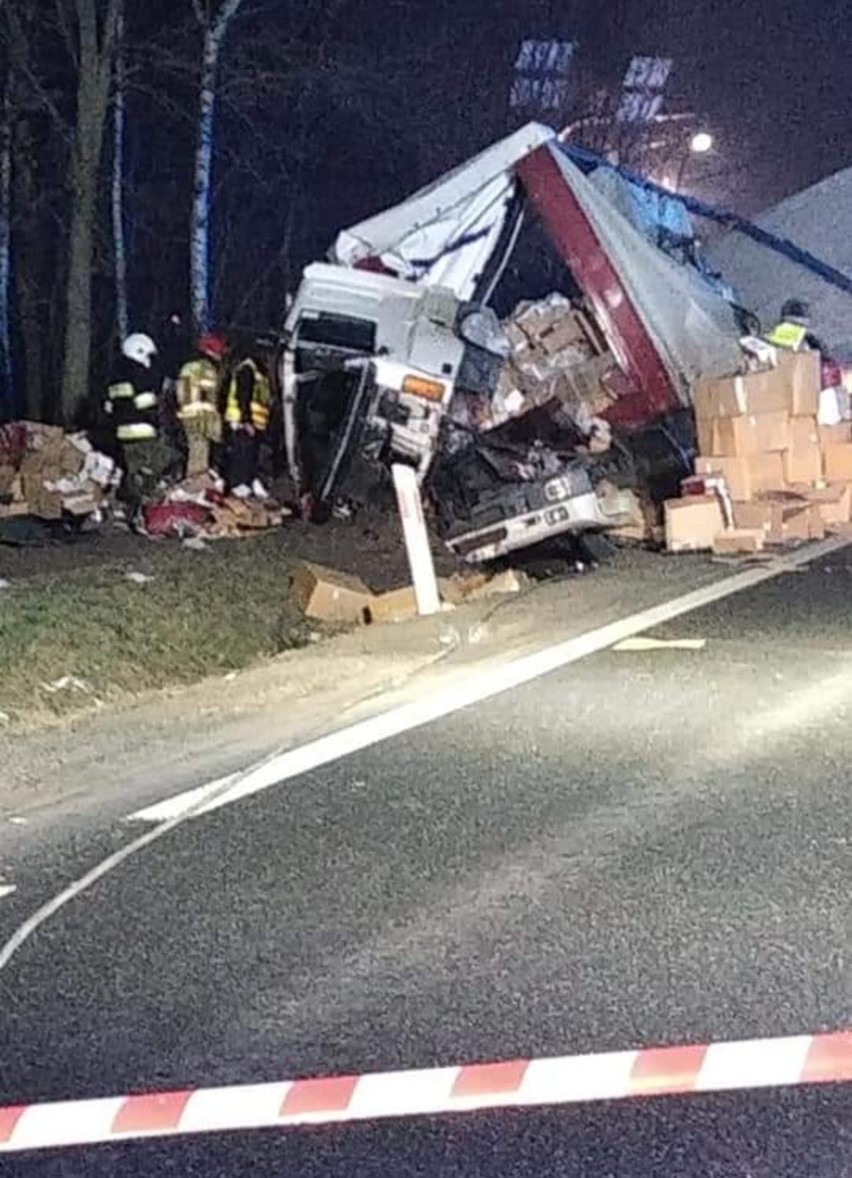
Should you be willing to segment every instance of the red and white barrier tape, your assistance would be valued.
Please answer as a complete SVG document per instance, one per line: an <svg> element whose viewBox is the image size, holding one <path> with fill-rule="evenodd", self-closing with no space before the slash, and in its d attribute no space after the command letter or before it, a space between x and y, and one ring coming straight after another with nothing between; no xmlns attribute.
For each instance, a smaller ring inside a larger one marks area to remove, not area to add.
<svg viewBox="0 0 852 1178"><path fill-rule="evenodd" d="M347 1076L5 1107L0 1107L0 1153L178 1135L452 1113L509 1107L542 1106L642 1097L852 1081L852 1031L781 1038L683 1046Z"/></svg>

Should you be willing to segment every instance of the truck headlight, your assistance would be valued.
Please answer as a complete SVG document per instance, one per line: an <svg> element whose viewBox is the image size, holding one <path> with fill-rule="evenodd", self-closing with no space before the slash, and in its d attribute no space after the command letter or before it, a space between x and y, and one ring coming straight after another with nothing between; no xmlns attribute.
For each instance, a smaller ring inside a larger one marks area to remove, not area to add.
<svg viewBox="0 0 852 1178"><path fill-rule="evenodd" d="M561 501L569 497L571 493L569 479L562 477L552 479L546 484L544 489L545 497L548 501L553 502Z"/></svg>

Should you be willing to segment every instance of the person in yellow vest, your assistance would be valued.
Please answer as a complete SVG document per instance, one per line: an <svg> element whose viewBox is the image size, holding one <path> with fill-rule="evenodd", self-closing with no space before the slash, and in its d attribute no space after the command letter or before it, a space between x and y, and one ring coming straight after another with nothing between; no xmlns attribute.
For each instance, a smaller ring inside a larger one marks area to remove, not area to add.
<svg viewBox="0 0 852 1178"><path fill-rule="evenodd" d="M212 465L211 448L219 446L223 439L222 421L219 405L219 398L223 364L227 349L227 342L221 335L207 334L198 339L196 356L181 366L177 384L177 413L186 436L187 450L186 474L191 477L206 473Z"/></svg>
<svg viewBox="0 0 852 1178"><path fill-rule="evenodd" d="M179 463L179 455L163 436L160 423L160 378L155 366L157 348L151 337L143 333L133 333L123 341L119 360L108 388L104 409L110 420L121 459L124 475L120 494L134 514L145 501L156 493L162 481L176 473Z"/></svg>
<svg viewBox="0 0 852 1178"><path fill-rule="evenodd" d="M268 493L259 477L260 448L269 425L272 399L270 380L254 358L247 356L234 367L227 389L223 411L225 438L224 477L227 492L238 498L268 499Z"/></svg>
<svg viewBox="0 0 852 1178"><path fill-rule="evenodd" d="M793 351L817 351L824 352L825 348L819 338L810 330L811 320L810 306L805 300L794 298L786 301L782 307L780 321L765 338L769 343L780 348Z"/></svg>

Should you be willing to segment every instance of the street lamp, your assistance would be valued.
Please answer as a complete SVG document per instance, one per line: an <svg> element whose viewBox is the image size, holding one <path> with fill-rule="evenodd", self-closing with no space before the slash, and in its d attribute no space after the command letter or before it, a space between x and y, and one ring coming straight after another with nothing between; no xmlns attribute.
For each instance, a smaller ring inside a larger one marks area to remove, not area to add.
<svg viewBox="0 0 852 1178"><path fill-rule="evenodd" d="M694 154L702 155L711 151L714 145L714 138L708 131L700 131L694 134L690 142L690 152Z"/></svg>
<svg viewBox="0 0 852 1178"><path fill-rule="evenodd" d="M702 156L710 152L715 147L715 140L712 134L706 131L697 131L691 138L688 145L688 150L684 149L677 176L676 185L676 190L681 192L689 164L693 156Z"/></svg>

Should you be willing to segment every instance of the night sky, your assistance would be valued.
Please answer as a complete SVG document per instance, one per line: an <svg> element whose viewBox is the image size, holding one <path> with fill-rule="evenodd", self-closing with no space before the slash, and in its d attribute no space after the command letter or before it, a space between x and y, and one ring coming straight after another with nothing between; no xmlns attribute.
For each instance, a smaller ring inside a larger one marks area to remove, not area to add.
<svg viewBox="0 0 852 1178"><path fill-rule="evenodd" d="M424 60L444 72L435 55L445 52L449 122L462 110L477 141L486 142L500 115L505 118L507 71L520 36L555 36L580 40L583 63L592 62L602 75L619 81L632 54L671 55L676 65L669 87L669 109L687 107L704 113L718 140L718 153L693 178L692 186L704 196L729 202L750 213L852 162L852 7L847 0L817 0L812 5L792 0L757 0L749 5L737 0L546 0L410 0L406 4L381 6L381 35L400 47L408 40L422 45ZM446 137L448 147L457 140L459 127L449 126Z"/></svg>

